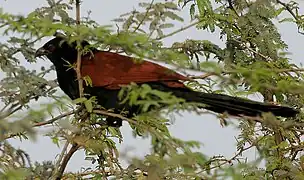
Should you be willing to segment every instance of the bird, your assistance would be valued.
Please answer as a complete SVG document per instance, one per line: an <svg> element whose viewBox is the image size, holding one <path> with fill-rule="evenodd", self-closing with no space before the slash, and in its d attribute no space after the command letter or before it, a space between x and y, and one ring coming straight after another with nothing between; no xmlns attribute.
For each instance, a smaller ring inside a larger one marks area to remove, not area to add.
<svg viewBox="0 0 304 180"><path fill-rule="evenodd" d="M136 63L132 57L127 56L112 52L99 50L92 47L88 41L84 40L80 43L82 47L89 47L89 51L81 54L81 73L82 77L89 76L91 80L91 86L84 83L83 87L84 93L90 97L95 96L99 105L107 109L114 109L115 114L124 111L124 117L131 118L141 113L140 106L130 105L126 103L121 104L118 95L123 86L135 83L138 85L147 85L156 90L170 93L178 98L182 98L187 102L199 103L204 105L198 107L221 114L225 113L232 116L244 116L255 117L260 116L264 113L271 112L274 116L289 117L294 117L300 112L292 107L276 105L269 103L264 103L251 100L244 98L231 96L223 94L211 93L196 91L186 86L184 82L192 80L190 78L170 69L153 62L145 60L140 63ZM38 48L35 53L35 58L40 58L47 57L53 64L56 70L58 83L63 92L73 100L80 98L76 71L69 65L77 63L77 41L69 42L67 37L61 34L56 34L54 38L45 43L42 47ZM108 126L118 127L122 126L122 120L117 117L107 117L106 121Z"/></svg>

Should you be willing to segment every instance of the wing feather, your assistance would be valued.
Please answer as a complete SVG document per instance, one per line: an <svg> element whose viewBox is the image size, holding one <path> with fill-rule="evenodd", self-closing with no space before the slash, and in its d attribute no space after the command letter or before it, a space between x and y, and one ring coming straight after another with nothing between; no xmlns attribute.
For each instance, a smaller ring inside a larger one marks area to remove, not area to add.
<svg viewBox="0 0 304 180"><path fill-rule="evenodd" d="M139 63L134 62L131 57L121 55L114 53L101 51L94 54L94 57L87 57L82 60L82 71L81 69L82 76L88 76L91 78L93 86L98 87L104 87L108 89L120 89L122 85L126 85L132 82L139 83L156 82L160 82L170 87L177 87L186 88L181 81L186 81L190 80L189 78L184 76L169 69L152 62L146 61Z"/></svg>

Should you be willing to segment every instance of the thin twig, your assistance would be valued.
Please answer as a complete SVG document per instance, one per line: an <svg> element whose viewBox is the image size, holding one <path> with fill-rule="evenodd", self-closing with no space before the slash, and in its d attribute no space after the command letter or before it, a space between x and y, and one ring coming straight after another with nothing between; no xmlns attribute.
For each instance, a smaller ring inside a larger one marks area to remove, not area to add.
<svg viewBox="0 0 304 180"><path fill-rule="evenodd" d="M109 112L105 110L97 109L92 111L94 112L93 113L104 115L113 117L120 118L122 120L129 122L133 124L137 124L137 122L135 120L125 117L122 115L114 113Z"/></svg>
<svg viewBox="0 0 304 180"><path fill-rule="evenodd" d="M80 108L75 111L70 111L63 114L57 116L51 119L46 121L33 124L32 127L40 127L46 125L51 124L58 120L67 116L69 116L78 112L82 109ZM3 139L7 139L12 138L16 136L20 135L20 133L16 134L11 134L4 137Z"/></svg>
<svg viewBox="0 0 304 180"><path fill-rule="evenodd" d="M192 27L200 23L202 21L200 20L197 21L192 23L187 26L183 27L182 27L179 29L170 33L159 37L154 40L159 40L172 36L176 34Z"/></svg>
<svg viewBox="0 0 304 180"><path fill-rule="evenodd" d="M140 27L143 23L145 19L146 19L148 14L151 9L154 2L154 0L152 0L149 7L148 7L144 16L141 21L140 21L138 25L134 30L133 32L136 32Z"/></svg>
<svg viewBox="0 0 304 180"><path fill-rule="evenodd" d="M18 111L22 109L23 105L20 105L16 108L14 110L14 106L15 108L17 104L18 103L11 105L10 109L6 111L3 115L0 115L0 119L3 119L8 117Z"/></svg>
<svg viewBox="0 0 304 180"><path fill-rule="evenodd" d="M227 1L229 5L228 9L229 8L234 11L234 12L239 18L239 15L235 8L234 8L232 0L229 0Z"/></svg>
<svg viewBox="0 0 304 180"><path fill-rule="evenodd" d="M272 58L265 55L249 47L245 47L246 49L255 54L260 56L266 60L267 61L272 61L273 59ZM235 39L232 41L234 41L240 44L245 43L239 40Z"/></svg>
<svg viewBox="0 0 304 180"><path fill-rule="evenodd" d="M77 65L76 70L79 90L79 96L82 97L83 97L83 82L81 74L81 50L78 49L77 54ZM80 24L80 0L76 0L76 22L79 27ZM78 41L77 42L80 49L80 47L81 43Z"/></svg>
<svg viewBox="0 0 304 180"><path fill-rule="evenodd" d="M296 14L293 12L289 5L279 0L277 0L277 3L282 5L294 18L296 21L297 24L299 21ZM300 28L298 24L298 33L302 34L303 36L304 34L304 33L300 31Z"/></svg>
<svg viewBox="0 0 304 180"><path fill-rule="evenodd" d="M70 111L60 115L47 121L45 121L37 123L34 124L33 127L38 127L46 125L51 124L60 119L73 114L77 112L78 110L76 111Z"/></svg>
<svg viewBox="0 0 304 180"><path fill-rule="evenodd" d="M243 148L237 152L234 156L229 159L225 159L224 162L219 164L203 170L198 173L197 174L207 171L209 171L216 168L223 167L221 166L228 164L226 163L231 163L233 161L238 157L244 152L253 147L258 143L256 142L257 143L253 143L249 146L245 148ZM259 139L258 141L260 141Z"/></svg>
<svg viewBox="0 0 304 180"><path fill-rule="evenodd" d="M192 79L205 79L209 77L215 75L219 75L216 73L212 72L208 72L203 75L195 76L188 76Z"/></svg>

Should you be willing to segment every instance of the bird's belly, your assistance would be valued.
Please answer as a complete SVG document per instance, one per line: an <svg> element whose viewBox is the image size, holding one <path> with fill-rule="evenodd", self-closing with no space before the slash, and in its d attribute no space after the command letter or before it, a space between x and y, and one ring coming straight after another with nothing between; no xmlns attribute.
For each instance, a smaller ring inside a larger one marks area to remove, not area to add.
<svg viewBox="0 0 304 180"><path fill-rule="evenodd" d="M118 96L119 90L108 90L104 88L100 87L86 87L85 90L86 93L90 94L90 96L96 96L99 105L100 105L107 109L115 108L119 108L119 101Z"/></svg>
<svg viewBox="0 0 304 180"><path fill-rule="evenodd" d="M66 94L73 100L79 98L79 92L78 83L73 83L73 81L70 81L70 83L68 83L65 81L60 81L60 79L58 79L58 82L60 87L64 92Z"/></svg>

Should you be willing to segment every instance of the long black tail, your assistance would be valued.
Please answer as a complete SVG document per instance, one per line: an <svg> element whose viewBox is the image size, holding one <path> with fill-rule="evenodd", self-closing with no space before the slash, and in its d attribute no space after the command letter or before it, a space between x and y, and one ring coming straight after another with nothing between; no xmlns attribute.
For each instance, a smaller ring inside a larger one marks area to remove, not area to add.
<svg viewBox="0 0 304 180"><path fill-rule="evenodd" d="M290 117L294 117L299 112L295 109L288 107L284 106L280 106L258 102L242 98L234 97L226 95L218 94L207 93L197 92L192 91L192 92L183 93L183 94L178 93L175 95L182 97L190 102L195 102L202 103L206 105L204 108L218 113L222 113L226 112L231 115L240 116L240 115L253 116L258 116L265 112L272 112L275 116Z"/></svg>

